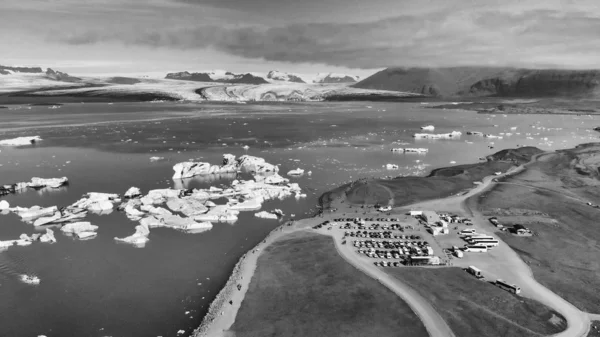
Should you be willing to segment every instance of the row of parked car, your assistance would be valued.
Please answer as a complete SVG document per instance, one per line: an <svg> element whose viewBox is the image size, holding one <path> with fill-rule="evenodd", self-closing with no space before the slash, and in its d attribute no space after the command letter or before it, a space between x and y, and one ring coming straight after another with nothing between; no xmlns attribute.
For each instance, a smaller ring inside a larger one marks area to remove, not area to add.
<svg viewBox="0 0 600 337"><path fill-rule="evenodd" d="M376 248L397 249L403 247L412 247L410 246L419 247L427 247L428 243L426 241L388 241L358 240L354 240L353 243L354 247L361 248ZM418 236L414 236L415 240L419 240Z"/></svg>
<svg viewBox="0 0 600 337"><path fill-rule="evenodd" d="M397 239L406 240L412 237L417 237L419 236L411 235L395 234L391 231L384 231L380 232L376 231L368 231L347 231L344 233L344 237L372 238L377 239ZM417 239L412 239L415 240Z"/></svg>

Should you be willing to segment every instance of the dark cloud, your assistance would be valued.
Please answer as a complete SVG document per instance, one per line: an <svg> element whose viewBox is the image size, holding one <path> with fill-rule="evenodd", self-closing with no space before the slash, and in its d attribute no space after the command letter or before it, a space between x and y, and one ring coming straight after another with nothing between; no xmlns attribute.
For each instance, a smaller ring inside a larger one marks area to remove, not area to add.
<svg viewBox="0 0 600 337"><path fill-rule="evenodd" d="M115 41L133 45L182 49L211 48L237 56L275 61L320 63L341 66L361 68L375 68L396 65L469 65L484 64L513 65L543 63L561 63L568 61L571 66L588 62L599 62L591 59L593 54L600 55L600 19L581 13L564 13L552 11L533 11L518 13L495 11L465 13L430 13L427 17L408 15L361 23L328 23L306 24L300 23L271 27L255 25L249 26L227 26L207 25L168 29L153 29L146 27L106 28L73 34L60 38L64 42L76 45Z"/></svg>

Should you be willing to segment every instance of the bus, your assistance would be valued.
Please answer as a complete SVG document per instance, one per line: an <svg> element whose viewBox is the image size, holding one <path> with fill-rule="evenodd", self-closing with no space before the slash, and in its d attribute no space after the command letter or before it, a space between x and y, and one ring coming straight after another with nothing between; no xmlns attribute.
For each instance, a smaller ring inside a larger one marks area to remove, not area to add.
<svg viewBox="0 0 600 337"><path fill-rule="evenodd" d="M488 251L488 247L484 245L474 244L472 245L465 245L465 251L470 252L486 252Z"/></svg>
<svg viewBox="0 0 600 337"><path fill-rule="evenodd" d="M478 239L474 240L470 240L470 243L474 245L484 245L487 247L495 247L499 245L499 241L494 239Z"/></svg>
<svg viewBox="0 0 600 337"><path fill-rule="evenodd" d="M510 292L515 294L519 294L521 292L521 288L516 285L512 284L510 284L500 279L499 279L497 280L496 280L495 284L502 289Z"/></svg>
<svg viewBox="0 0 600 337"><path fill-rule="evenodd" d="M483 278L483 275L481 270L473 266L470 266L465 270L469 273L473 275L477 278L479 279Z"/></svg>

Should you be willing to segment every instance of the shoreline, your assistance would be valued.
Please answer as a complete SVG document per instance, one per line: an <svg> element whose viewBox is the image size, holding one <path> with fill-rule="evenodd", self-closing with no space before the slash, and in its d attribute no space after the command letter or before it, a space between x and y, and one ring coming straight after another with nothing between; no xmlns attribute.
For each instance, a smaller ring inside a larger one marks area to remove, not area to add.
<svg viewBox="0 0 600 337"><path fill-rule="evenodd" d="M232 271L226 283L221 289L209 306L208 310L201 323L190 335L193 337L223 337L228 336L227 331L233 324L255 271L258 259L263 249L282 236L289 234L293 232L311 228L314 216L307 218L283 223L275 228L260 242L255 246L246 252L238 261Z"/></svg>

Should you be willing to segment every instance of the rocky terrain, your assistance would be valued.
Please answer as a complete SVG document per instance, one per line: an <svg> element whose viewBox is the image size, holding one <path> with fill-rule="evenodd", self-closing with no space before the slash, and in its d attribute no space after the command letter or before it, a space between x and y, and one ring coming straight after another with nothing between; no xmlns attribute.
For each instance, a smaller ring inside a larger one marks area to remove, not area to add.
<svg viewBox="0 0 600 337"><path fill-rule="evenodd" d="M505 97L592 97L600 96L600 70L527 69L481 67L454 67L450 68L389 68L381 71L354 85L358 88L400 91L406 91L440 97L480 97L484 96Z"/></svg>

